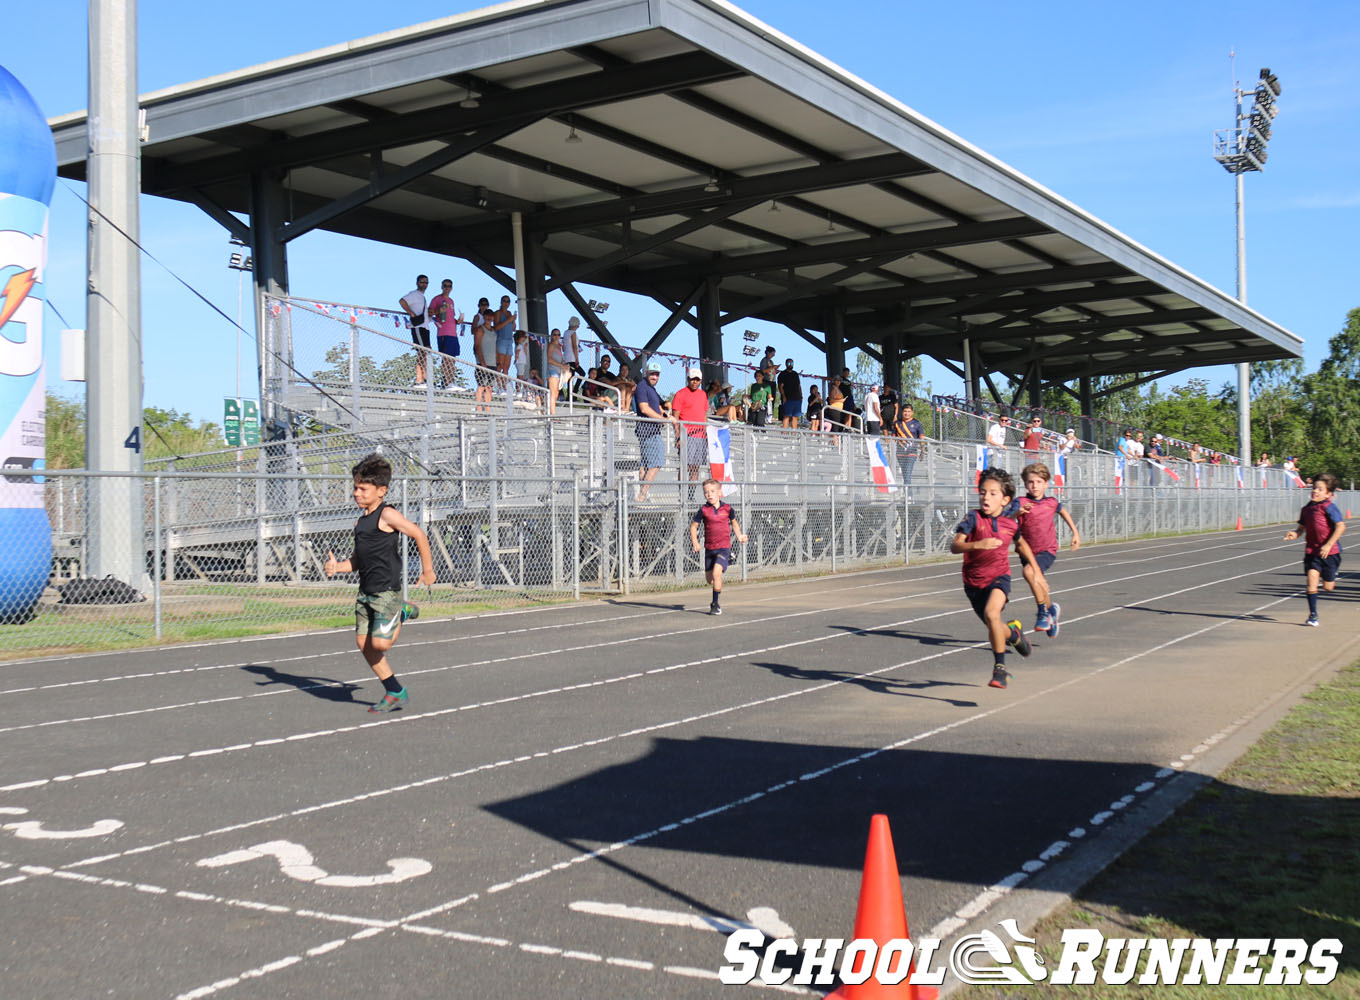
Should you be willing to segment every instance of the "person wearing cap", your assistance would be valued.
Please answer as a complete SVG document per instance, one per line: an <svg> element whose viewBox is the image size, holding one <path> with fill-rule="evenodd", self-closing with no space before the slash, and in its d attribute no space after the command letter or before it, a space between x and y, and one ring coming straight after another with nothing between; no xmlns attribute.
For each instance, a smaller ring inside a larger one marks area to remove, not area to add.
<svg viewBox="0 0 1360 1000"><path fill-rule="evenodd" d="M1153 436L1151 444L1146 448L1146 456L1149 460L1148 467L1149 473L1148 486L1158 486L1161 471L1159 466L1163 461L1165 456L1163 435L1158 433Z"/></svg>
<svg viewBox="0 0 1360 1000"><path fill-rule="evenodd" d="M708 461L707 421L708 409L708 398L702 387L702 371L696 367L688 369L686 385L675 393L671 401L672 412L677 422L676 429L677 445L682 451L682 458L687 468L689 482L696 483L702 480ZM682 426L685 433L679 433Z"/></svg>
<svg viewBox="0 0 1360 1000"><path fill-rule="evenodd" d="M1060 453L1064 458L1081 447L1081 441L1077 438L1075 428L1068 428L1065 433L1065 437L1060 446Z"/></svg>
<svg viewBox="0 0 1360 1000"><path fill-rule="evenodd" d="M869 388L864 400L863 411L865 430L866 434L877 436L881 433L882 425L882 419L881 402L879 394L880 386L873 383Z"/></svg>
<svg viewBox="0 0 1360 1000"><path fill-rule="evenodd" d="M663 421L675 424L676 420L664 412L660 395L656 388L661 374L661 363L654 360L647 364L644 378L635 388L632 401L634 411L638 417L635 427L640 453L640 467L639 490L636 499L639 503L647 501L651 485L660 467L665 464L666 448Z"/></svg>
<svg viewBox="0 0 1360 1000"><path fill-rule="evenodd" d="M578 336L580 321L578 317L573 316L569 319L567 331L562 340L562 347L563 359L567 366L568 370L578 376L584 377L586 373L579 363L580 351Z"/></svg>
<svg viewBox="0 0 1360 1000"><path fill-rule="evenodd" d="M1027 464L1038 460L1039 452L1042 447L1042 418L1036 415L1031 417L1022 442L1022 447L1025 453L1024 457Z"/></svg>
<svg viewBox="0 0 1360 1000"><path fill-rule="evenodd" d="M779 395L779 413L781 424L786 429L797 429L803 410L803 395L799 373L794 370L794 359L787 358L783 370L779 372L775 380Z"/></svg>

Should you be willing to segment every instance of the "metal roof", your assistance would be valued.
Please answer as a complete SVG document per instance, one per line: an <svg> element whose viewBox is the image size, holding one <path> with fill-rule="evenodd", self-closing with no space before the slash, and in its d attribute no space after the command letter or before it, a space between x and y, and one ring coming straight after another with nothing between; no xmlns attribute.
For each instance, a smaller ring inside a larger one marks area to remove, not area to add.
<svg viewBox="0 0 1360 1000"><path fill-rule="evenodd" d="M1300 356L1301 339L893 99L727 3L716 0L520 0L142 96L149 134L142 146L143 192L197 203L229 228L244 228L227 212L250 212L252 174L284 175L290 214L276 232L282 241L319 228L466 258L490 272L514 266L509 212L523 212L525 232L542 241L548 290L576 281L638 293L686 311L717 281L725 325L753 316L785 325L820 347L837 311L848 347L895 340L905 352L927 354L959 371L967 336L987 369L1024 377L1041 365L1043 381ZM85 176L85 114L52 119L62 176Z"/></svg>

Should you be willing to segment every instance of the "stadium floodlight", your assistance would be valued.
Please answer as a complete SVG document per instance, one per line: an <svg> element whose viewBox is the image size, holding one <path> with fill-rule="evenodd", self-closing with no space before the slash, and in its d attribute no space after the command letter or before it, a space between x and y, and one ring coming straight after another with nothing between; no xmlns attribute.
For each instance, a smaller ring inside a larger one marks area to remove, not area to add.
<svg viewBox="0 0 1360 1000"><path fill-rule="evenodd" d="M1273 123L1279 112L1277 101L1282 91L1278 77L1267 68L1261 68L1255 88L1247 91L1235 84L1233 90L1235 105L1235 123L1233 128L1216 131L1214 135L1214 159L1234 176L1236 200L1237 299L1243 304L1247 303L1245 246L1244 173L1262 171L1266 164ZM1250 364L1238 364L1238 422L1239 458L1244 468L1251 464L1250 409ZM1251 106L1244 110L1244 99L1251 97Z"/></svg>

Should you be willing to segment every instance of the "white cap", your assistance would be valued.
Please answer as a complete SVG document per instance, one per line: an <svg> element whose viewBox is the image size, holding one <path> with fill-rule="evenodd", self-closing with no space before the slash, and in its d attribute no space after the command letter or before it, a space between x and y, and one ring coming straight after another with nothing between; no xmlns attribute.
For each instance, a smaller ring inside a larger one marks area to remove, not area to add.
<svg viewBox="0 0 1360 1000"><path fill-rule="evenodd" d="M689 368L687 374L687 378L698 378L702 379L702 371L698 368Z"/></svg>
<svg viewBox="0 0 1360 1000"><path fill-rule="evenodd" d="M1067 434L1075 434L1075 429L1073 428L1068 428L1066 431Z"/></svg>

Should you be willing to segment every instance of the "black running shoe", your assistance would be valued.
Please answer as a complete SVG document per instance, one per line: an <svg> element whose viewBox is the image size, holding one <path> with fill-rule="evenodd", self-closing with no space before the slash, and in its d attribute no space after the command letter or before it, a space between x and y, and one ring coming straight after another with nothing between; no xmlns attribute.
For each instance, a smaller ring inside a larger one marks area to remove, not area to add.
<svg viewBox="0 0 1360 1000"><path fill-rule="evenodd" d="M1008 680L1010 676L1004 665L996 664L994 667L993 674L988 686L994 688L1005 689L1008 685Z"/></svg>
<svg viewBox="0 0 1360 1000"><path fill-rule="evenodd" d="M1013 646L1022 657L1028 657L1032 650L1019 619L1007 623L1011 633L1006 644Z"/></svg>
<svg viewBox="0 0 1360 1000"><path fill-rule="evenodd" d="M722 610L720 606L715 604L710 606L709 614L715 616L719 616L722 614Z"/></svg>

